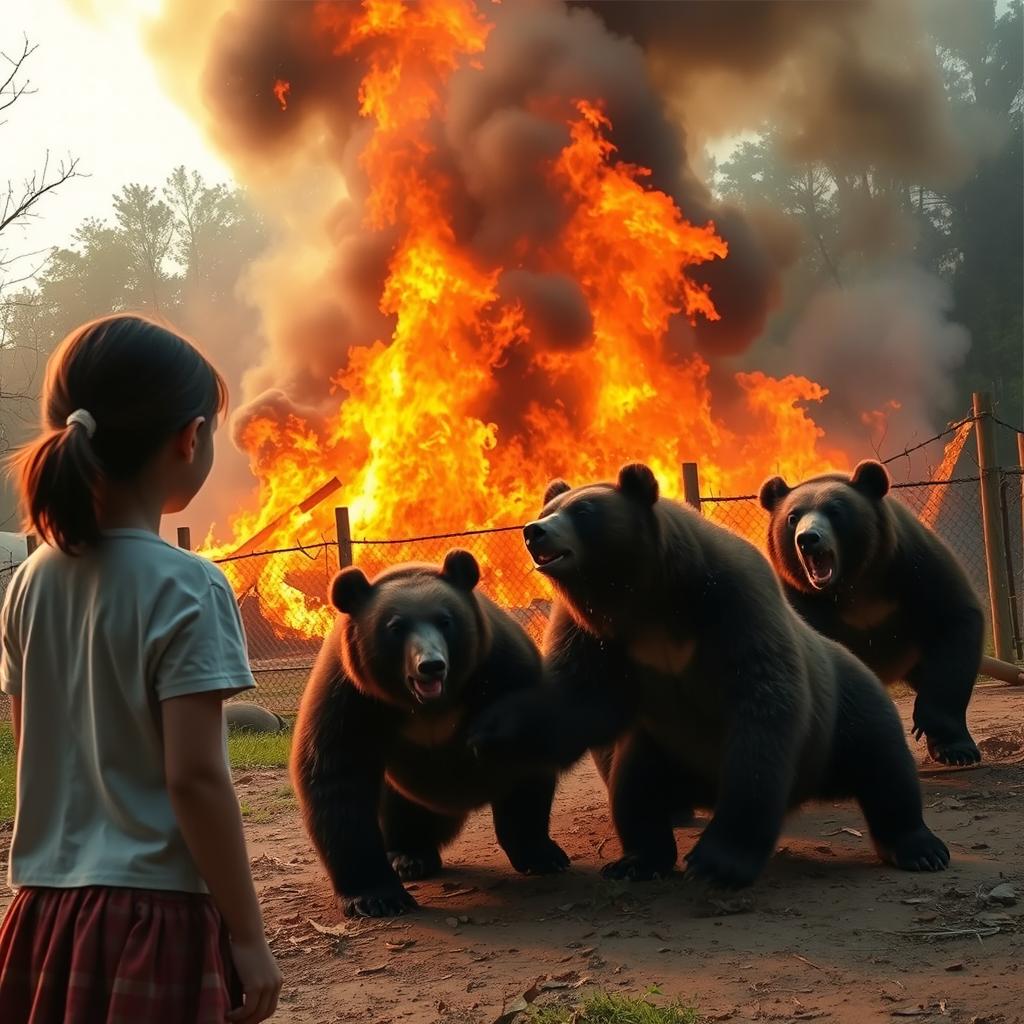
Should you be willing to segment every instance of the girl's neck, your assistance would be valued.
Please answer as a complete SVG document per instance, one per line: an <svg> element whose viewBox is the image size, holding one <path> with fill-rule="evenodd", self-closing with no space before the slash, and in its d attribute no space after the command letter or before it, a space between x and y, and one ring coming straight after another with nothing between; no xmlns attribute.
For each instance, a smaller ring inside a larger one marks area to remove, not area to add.
<svg viewBox="0 0 1024 1024"><path fill-rule="evenodd" d="M124 529L139 529L159 534L163 503L163 496L158 488L146 486L142 479L125 482L106 482L98 499L98 524L101 530Z"/></svg>

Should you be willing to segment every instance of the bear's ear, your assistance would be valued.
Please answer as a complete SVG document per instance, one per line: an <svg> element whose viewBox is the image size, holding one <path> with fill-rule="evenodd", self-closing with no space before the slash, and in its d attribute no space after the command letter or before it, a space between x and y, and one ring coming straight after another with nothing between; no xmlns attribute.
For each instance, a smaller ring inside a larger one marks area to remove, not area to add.
<svg viewBox="0 0 1024 1024"><path fill-rule="evenodd" d="M471 591L475 588L480 578L480 570L476 559L470 552L459 549L454 549L447 554L444 560L441 577L460 589Z"/></svg>
<svg viewBox="0 0 1024 1024"><path fill-rule="evenodd" d="M639 463L632 463L621 467L618 478L618 488L620 492L629 497L648 505L652 506L657 502L659 495L659 486L653 471L646 465Z"/></svg>
<svg viewBox="0 0 1024 1024"><path fill-rule="evenodd" d="M354 567L349 567L338 573L333 580L330 593L332 603L337 610L348 615L356 614L367 602L372 592L372 586L361 569Z"/></svg>
<svg viewBox="0 0 1024 1024"><path fill-rule="evenodd" d="M762 508L771 513L792 490L781 476L775 476L765 481L760 489L759 500Z"/></svg>
<svg viewBox="0 0 1024 1024"><path fill-rule="evenodd" d="M888 493L890 486L890 477L885 467L879 462L872 460L866 460L859 463L854 469L850 482L851 486L867 497L876 500L880 500Z"/></svg>
<svg viewBox="0 0 1024 1024"><path fill-rule="evenodd" d="M571 486L564 480L559 478L551 481L548 485L543 497L543 505L545 506L560 495L571 490Z"/></svg>

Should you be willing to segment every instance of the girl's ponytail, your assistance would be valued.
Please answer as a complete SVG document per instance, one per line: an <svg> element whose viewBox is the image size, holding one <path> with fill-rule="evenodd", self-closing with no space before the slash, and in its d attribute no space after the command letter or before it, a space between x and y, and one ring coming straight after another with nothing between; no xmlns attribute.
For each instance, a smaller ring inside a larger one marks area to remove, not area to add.
<svg viewBox="0 0 1024 1024"><path fill-rule="evenodd" d="M16 454L13 459L27 524L49 543L72 555L99 540L101 533L96 509L103 482L133 480L169 438L198 416L211 420L226 407L227 391L221 376L190 342L168 328L138 315L118 314L87 323L71 332L48 360L42 403L43 434Z"/></svg>
<svg viewBox="0 0 1024 1024"><path fill-rule="evenodd" d="M96 542L100 535L96 514L95 492L102 475L101 467L92 446L88 426L82 419L70 419L62 429L50 430L14 456L27 519L37 533L67 553Z"/></svg>

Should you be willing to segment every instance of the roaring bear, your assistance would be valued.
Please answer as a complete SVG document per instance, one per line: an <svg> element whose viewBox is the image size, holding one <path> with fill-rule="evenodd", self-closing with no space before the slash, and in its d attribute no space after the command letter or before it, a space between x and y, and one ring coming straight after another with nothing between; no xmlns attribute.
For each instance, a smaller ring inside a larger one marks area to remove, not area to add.
<svg viewBox="0 0 1024 1024"><path fill-rule="evenodd" d="M307 828L347 916L392 916L417 906L400 881L426 878L442 868L439 850L458 835L470 810L490 804L497 840L516 870L526 874L565 871L570 861L547 833L557 774L548 767L495 763L481 768L465 739L478 715L503 696L540 687L543 671L538 649L515 620L475 590L481 573L470 553L456 550L447 554L442 567L414 564L391 567L371 583L359 568L344 569L334 580L330 596L340 615L322 647L300 705L292 757L292 776Z"/></svg>
<svg viewBox="0 0 1024 1024"><path fill-rule="evenodd" d="M572 488L561 480L549 485L540 518L524 527L525 543L539 572L552 581L557 595L544 648L549 682L542 690L509 698L481 717L470 738L483 762L507 750L564 767L595 748L606 771L612 816L624 855L604 869L608 878L641 880L670 873L678 857L672 825L679 812L699 806L713 808L713 817L686 858L689 872L724 887L752 884L774 851L786 812L811 799L857 798L881 859L907 870L942 870L949 862L948 848L924 825L918 776L897 715L880 682L850 652L811 629L787 604L772 566L753 545L675 502L659 499L658 481L648 466L624 466L616 482Z"/></svg>
<svg viewBox="0 0 1024 1024"><path fill-rule="evenodd" d="M913 720L914 737L925 736L931 757L946 764L961 765L979 762L981 755L967 728L966 713L983 652L984 617L981 604L954 554L904 506L889 495L890 479L885 467L875 461L863 461L851 475L829 474L790 487L781 476L767 480L760 490L761 505L771 514L767 548L790 603L813 628L844 645L888 684L904 679L916 692Z"/></svg>

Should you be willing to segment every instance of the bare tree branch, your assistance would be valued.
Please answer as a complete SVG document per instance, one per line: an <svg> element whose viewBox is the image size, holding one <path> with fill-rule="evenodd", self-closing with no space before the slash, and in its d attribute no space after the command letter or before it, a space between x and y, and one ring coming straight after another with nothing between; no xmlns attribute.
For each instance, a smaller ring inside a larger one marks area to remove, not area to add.
<svg viewBox="0 0 1024 1024"><path fill-rule="evenodd" d="M30 44L27 36L23 36L23 45L21 54L13 57L0 50L0 58L8 64L10 69L8 75L0 84L0 112L10 107L23 95L36 91L29 88L30 79L20 83L15 81L16 77L26 62L37 48L39 44Z"/></svg>
<svg viewBox="0 0 1024 1024"><path fill-rule="evenodd" d="M47 194L65 183L72 178L80 176L77 170L78 158L69 156L67 162L62 160L57 169L56 176L48 182L50 154L46 151L43 168L26 179L21 192L16 200L13 188L9 182L3 210L0 214L0 233L17 221L29 216L34 206Z"/></svg>

